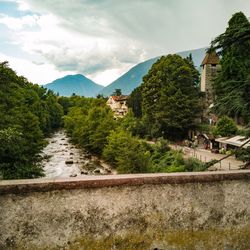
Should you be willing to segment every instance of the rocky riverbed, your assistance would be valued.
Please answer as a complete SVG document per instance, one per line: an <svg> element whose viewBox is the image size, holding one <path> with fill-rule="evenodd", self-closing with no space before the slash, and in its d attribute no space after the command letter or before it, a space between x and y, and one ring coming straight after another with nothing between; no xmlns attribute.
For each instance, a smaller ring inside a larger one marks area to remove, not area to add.
<svg viewBox="0 0 250 250"><path fill-rule="evenodd" d="M81 175L93 175L112 174L116 173L108 164L87 152L83 150L78 148L71 143L64 130L56 132L48 139L48 145L44 149L42 155L44 159L42 165L44 166L45 176L44 178L58 178L75 177Z"/></svg>

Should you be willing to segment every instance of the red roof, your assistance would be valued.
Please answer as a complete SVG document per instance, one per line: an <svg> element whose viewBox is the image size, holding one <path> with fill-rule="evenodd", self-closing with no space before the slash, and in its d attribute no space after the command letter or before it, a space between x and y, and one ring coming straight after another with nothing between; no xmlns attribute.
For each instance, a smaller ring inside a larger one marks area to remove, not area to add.
<svg viewBox="0 0 250 250"><path fill-rule="evenodd" d="M114 101L118 101L127 100L128 98L128 96L122 95L120 96L111 96Z"/></svg>

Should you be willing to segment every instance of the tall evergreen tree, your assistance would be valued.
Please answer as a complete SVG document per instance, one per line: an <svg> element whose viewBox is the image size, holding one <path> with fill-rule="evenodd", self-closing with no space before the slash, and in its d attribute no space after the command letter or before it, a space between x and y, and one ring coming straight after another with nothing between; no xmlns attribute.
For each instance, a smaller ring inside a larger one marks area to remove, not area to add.
<svg viewBox="0 0 250 250"><path fill-rule="evenodd" d="M132 108L133 112L136 118L137 117L141 117L142 115L142 95L141 86L140 86L136 88L135 88L130 95L127 103L129 108Z"/></svg>
<svg viewBox="0 0 250 250"><path fill-rule="evenodd" d="M239 12L234 14L228 23L228 26L225 32L217 37L211 44L219 53L222 57L221 62L221 71L214 83L215 99L215 105L214 110L220 115L227 115L233 118L243 118L246 123L250 121L250 24L247 18L242 12Z"/></svg>

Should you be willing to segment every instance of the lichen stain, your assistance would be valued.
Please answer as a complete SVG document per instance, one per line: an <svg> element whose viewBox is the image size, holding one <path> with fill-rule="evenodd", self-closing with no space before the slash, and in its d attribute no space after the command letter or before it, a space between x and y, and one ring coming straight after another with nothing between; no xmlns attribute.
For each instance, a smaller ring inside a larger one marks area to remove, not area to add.
<svg viewBox="0 0 250 250"><path fill-rule="evenodd" d="M222 250L220 249L227 250L243 250L250 249L250 227L235 229L214 229L202 231L201 230L197 231L188 230L171 232L164 232L156 230L149 232L140 233L139 231L130 232L124 235L111 235L101 238L88 235L78 237L62 246L40 248L36 246L24 246L20 244L16 249L25 250L95 250L151 250L155 249L166 250L183 250L181 249L190 250ZM5 249L14 249L9 247Z"/></svg>

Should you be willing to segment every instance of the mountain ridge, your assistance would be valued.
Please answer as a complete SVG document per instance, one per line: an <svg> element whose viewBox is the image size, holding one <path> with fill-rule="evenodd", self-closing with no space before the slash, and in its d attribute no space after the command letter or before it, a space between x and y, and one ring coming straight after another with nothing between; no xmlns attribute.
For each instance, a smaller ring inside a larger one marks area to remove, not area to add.
<svg viewBox="0 0 250 250"><path fill-rule="evenodd" d="M57 79L50 83L43 85L44 87L52 90L60 95L65 96L70 96L74 93L77 95L88 97L95 97L99 94L104 96L108 96L112 94L116 89L121 89L123 94L128 95L137 87L142 83L143 76L147 74L152 65L162 56L158 56L139 63L131 68L129 70L114 81L105 87L96 83L90 79L81 74L67 75L61 78ZM199 71L200 65L205 55L207 47L197 49L184 51L176 53L174 53L186 58L191 52L194 64Z"/></svg>
<svg viewBox="0 0 250 250"><path fill-rule="evenodd" d="M43 85L44 87L54 91L55 93L59 93L59 95L64 96L70 96L74 93L77 95L79 95L87 97L95 97L101 90L104 86L98 84L81 74L75 74L73 75L67 75L61 78L59 78L55 80L50 83Z"/></svg>
<svg viewBox="0 0 250 250"><path fill-rule="evenodd" d="M121 89L123 94L127 95L129 94L137 87L142 83L142 78L148 71L151 67L161 56L160 56L153 58L140 63L134 66L129 70L117 79L102 89L99 93L105 96L109 96L113 93L115 89ZM207 47L202 48L174 53L186 58L191 53L193 58L194 64L198 70L200 69L200 65L205 55Z"/></svg>

